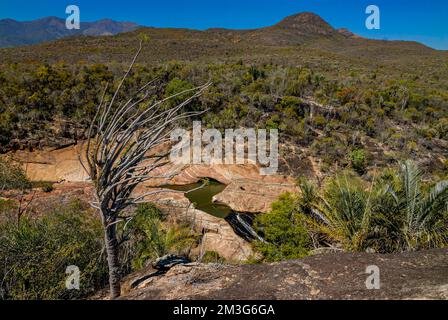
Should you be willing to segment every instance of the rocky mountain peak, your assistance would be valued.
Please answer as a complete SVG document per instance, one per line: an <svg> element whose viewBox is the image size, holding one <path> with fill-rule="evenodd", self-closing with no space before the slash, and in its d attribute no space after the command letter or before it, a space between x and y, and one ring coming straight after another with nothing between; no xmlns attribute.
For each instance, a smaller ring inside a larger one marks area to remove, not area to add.
<svg viewBox="0 0 448 320"><path fill-rule="evenodd" d="M276 23L276 27L296 32L296 33L312 35L331 35L335 33L335 29L332 27L324 20L318 15L310 12L305 12L303 13L296 14L287 17L277 24Z"/></svg>

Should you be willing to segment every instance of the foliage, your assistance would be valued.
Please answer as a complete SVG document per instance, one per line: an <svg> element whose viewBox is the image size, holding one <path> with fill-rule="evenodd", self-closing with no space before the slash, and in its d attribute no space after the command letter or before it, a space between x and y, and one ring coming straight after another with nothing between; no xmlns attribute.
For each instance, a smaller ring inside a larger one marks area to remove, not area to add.
<svg viewBox="0 0 448 320"><path fill-rule="evenodd" d="M379 252L397 252L421 249L436 248L448 246L448 181L441 181L431 187L422 188L422 173L412 161L407 161L401 164L398 171L384 170L377 179L367 184L359 178L346 174L329 179L321 192L307 205L318 212L321 219L315 225L315 231L325 235L331 242L340 244L348 251L361 251L369 249ZM306 195L306 191L301 194Z"/></svg>
<svg viewBox="0 0 448 320"><path fill-rule="evenodd" d="M367 156L365 150L361 149L356 149L352 151L351 151L349 155L349 158L351 162L352 167L358 174L363 175L366 171L367 166L368 162Z"/></svg>
<svg viewBox="0 0 448 320"><path fill-rule="evenodd" d="M225 258L221 257L218 252L212 251L206 251L203 256L201 260L202 263L219 263L221 264L226 262Z"/></svg>
<svg viewBox="0 0 448 320"><path fill-rule="evenodd" d="M101 223L94 217L92 212L78 202L73 202L67 208L59 207L47 213L41 218L33 218L23 217L18 225L16 219L5 219L0 226L0 233L2 237L0 244L0 257L1 265L0 272L2 299L73 299L86 297L104 286L107 280L107 270L105 262L101 255L102 249L101 241L102 237ZM66 267L75 265L81 270L80 290L67 290L65 284L67 276Z"/></svg>
<svg viewBox="0 0 448 320"><path fill-rule="evenodd" d="M31 184L21 166L4 157L0 157L0 191L12 189L27 189L31 188Z"/></svg>
<svg viewBox="0 0 448 320"><path fill-rule="evenodd" d="M44 182L41 187L43 192L49 193L53 191L54 189L54 187L52 183L50 182Z"/></svg>
<svg viewBox="0 0 448 320"><path fill-rule="evenodd" d="M415 163L407 161L400 165L399 172L393 177L386 180L386 190L377 201L379 203L377 211L381 214L378 227L382 227L385 222L394 223L386 229L387 235L394 240L394 246L396 250L403 251L411 251L420 249L444 247L448 246L448 180L441 181L429 188L424 187L422 181L422 173Z"/></svg>
<svg viewBox="0 0 448 320"><path fill-rule="evenodd" d="M360 251L363 249L364 241L369 234L370 220L372 215L371 192L367 191L361 179L346 174L329 179L323 188L322 195L318 200L315 207L316 211L320 213L323 221L318 224L318 232L322 233L333 242L340 244L345 249L349 251Z"/></svg>
<svg viewBox="0 0 448 320"><path fill-rule="evenodd" d="M169 82L166 87L165 92L165 98L181 93L185 91L193 89L194 87L192 84L184 80L178 79L179 78L175 78ZM191 91L190 93L186 93L178 96L172 99L171 99L169 103L173 106L177 105L183 102L187 99L192 96L192 95Z"/></svg>
<svg viewBox="0 0 448 320"><path fill-rule="evenodd" d="M310 236L306 226L305 218L301 212L297 209L297 197L291 194L286 194L281 196L279 200L272 205L272 209L269 213L262 214L256 217L254 222L255 230L263 237L266 242L256 242L255 247L264 257L265 261L279 261L287 259L301 258L309 254L312 245Z"/></svg>
<svg viewBox="0 0 448 320"><path fill-rule="evenodd" d="M186 108L190 110L209 110L201 116L205 126L219 129L245 127L280 129L280 141L285 144L292 143L309 152L321 161L327 173L333 173L351 164L358 173L365 174L366 166L374 164L380 167L387 166L387 154L375 151L371 159L369 152L376 149L399 153L402 159L417 159L430 155L435 159L444 158L441 146L447 138L448 96L446 89L446 71L431 64L419 66L419 74L427 74L426 79L437 75L437 82L415 77L416 69L403 66L383 67L379 70L368 68L354 60L342 63L326 56L300 55L300 63L294 63L284 58L287 52L282 52L277 63L262 59L248 62L228 60L219 62L189 61L173 61L162 64L139 64L124 83L123 96L134 93L150 79L159 79L153 92L157 100L212 80L213 85L206 94ZM2 64L0 80L0 150L5 151L25 148L39 148L50 143L49 138L76 141L85 137L89 122L99 101L99 94L107 82L111 83L122 74L125 66L118 63L99 64L79 62L74 64L55 63L49 64L36 63ZM311 107L310 100L334 109L329 113L325 108ZM105 97L109 102L115 88L111 86ZM176 103L186 97L181 96L169 103ZM424 169L435 174L433 165ZM357 144L352 143L353 136L357 136Z"/></svg>
<svg viewBox="0 0 448 320"><path fill-rule="evenodd" d="M154 260L168 254L172 254L188 256L190 250L193 245L198 240L198 236L188 226L175 224L170 226L163 225L163 215L153 204L143 204L138 207L136 213L134 220L129 225L129 231L132 233L131 242L135 249L134 257L132 263L134 269L139 269L145 266L148 260Z"/></svg>
<svg viewBox="0 0 448 320"><path fill-rule="evenodd" d="M385 169L370 182L365 182L359 177L347 172L328 178L320 189L313 183L303 178L298 183L300 190L299 195L285 194L273 206L272 211L256 218L255 223L258 232L265 237L267 243L256 243L255 247L267 261L275 261L300 257L306 255L311 248L311 242L320 246L330 246L349 251L371 251L388 253L448 247L448 181L441 181L433 185L423 185L421 172L412 160L401 163L399 170Z"/></svg>

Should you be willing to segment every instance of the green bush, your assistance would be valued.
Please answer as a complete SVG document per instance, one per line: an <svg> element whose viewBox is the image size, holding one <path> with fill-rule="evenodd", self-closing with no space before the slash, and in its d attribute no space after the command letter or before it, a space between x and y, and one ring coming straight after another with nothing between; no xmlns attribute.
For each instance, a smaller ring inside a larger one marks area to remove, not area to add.
<svg viewBox="0 0 448 320"><path fill-rule="evenodd" d="M131 235L129 244L132 248L132 268L139 269L145 267L147 261L151 261L168 254L172 254L188 256L191 248L198 239L198 235L193 232L190 227L183 225L172 225L168 227L164 225L163 221L164 217L158 208L151 204L142 204L137 208L135 217L129 225L128 229Z"/></svg>
<svg viewBox="0 0 448 320"><path fill-rule="evenodd" d="M0 157L0 191L8 190L13 189L27 189L31 188L31 183L26 176L25 172L23 170L20 165L13 162L6 158Z"/></svg>
<svg viewBox="0 0 448 320"><path fill-rule="evenodd" d="M358 174L363 175L366 171L368 163L368 159L365 150L361 149L355 149L349 153L349 158L351 162L352 167Z"/></svg>
<svg viewBox="0 0 448 320"><path fill-rule="evenodd" d="M267 213L258 215L255 219L254 224L255 229L263 238L266 242L256 241L255 246L256 250L264 256L265 261L269 262L300 258L308 255L312 247L312 241L306 226L305 217L298 208L298 201L297 197L291 194L283 194L279 200L272 205L272 210Z"/></svg>
<svg viewBox="0 0 448 320"><path fill-rule="evenodd" d="M176 78L175 78L168 83L166 87L165 93L165 97L167 97L181 93L185 91L193 89L193 85L187 81ZM168 102L171 106L174 106L180 104L193 95L193 92L189 92L181 95L179 95L172 99ZM187 108L193 108L195 107L191 105Z"/></svg>
<svg viewBox="0 0 448 320"><path fill-rule="evenodd" d="M45 214L40 218L32 218L22 217L18 225L16 219L6 219L0 225L0 233L2 237L0 244L0 272L2 299L74 299L86 297L104 286L107 282L107 266L102 251L102 229L100 221L94 217L93 213L78 202L73 202L70 206L57 208ZM67 290L65 284L67 276L66 268L72 265L77 266L81 271L80 290Z"/></svg>
<svg viewBox="0 0 448 320"><path fill-rule="evenodd" d="M42 186L41 188L43 192L49 193L53 191L54 189L53 183L49 182L45 182Z"/></svg>
<svg viewBox="0 0 448 320"><path fill-rule="evenodd" d="M384 170L375 180L368 184L358 177L348 174L336 176L327 180L323 188L317 192L315 187L304 189L302 185L299 200L300 211L304 212L313 217L314 223L309 223L311 232L326 240L321 243L330 243L341 247L348 251L364 251L368 249L383 253L399 252L435 248L443 248L448 246L448 181L441 181L433 186L422 186L422 173L413 162L408 161L401 164L399 170Z"/></svg>
<svg viewBox="0 0 448 320"><path fill-rule="evenodd" d="M207 251L203 256L201 262L204 263L224 263L226 262L225 258L221 257L218 252L212 251Z"/></svg>

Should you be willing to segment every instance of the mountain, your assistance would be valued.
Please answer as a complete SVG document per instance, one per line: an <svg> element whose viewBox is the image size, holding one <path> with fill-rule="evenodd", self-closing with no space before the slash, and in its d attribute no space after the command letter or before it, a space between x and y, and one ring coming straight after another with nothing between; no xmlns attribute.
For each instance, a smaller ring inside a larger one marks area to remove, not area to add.
<svg viewBox="0 0 448 320"><path fill-rule="evenodd" d="M331 26L324 20L319 16L314 13L306 12L287 17L280 22L275 25L277 28L289 31L296 35L307 36L331 36L336 34L336 30Z"/></svg>
<svg viewBox="0 0 448 320"><path fill-rule="evenodd" d="M375 40L359 37L345 29L337 30L316 14L306 12L287 17L275 25L252 30L238 30L218 28L203 30L168 28L141 27L136 30L136 25L105 20L90 24L85 23L82 30L76 36L19 48L0 49L0 54L4 63L27 62L89 61L93 63L104 63L109 61L126 62L140 40L143 33L151 40L146 43L140 59L146 62L165 62L170 60L193 61L220 61L240 59L249 62L271 62L294 65L305 62L318 65L325 61L337 61L364 66L375 64L384 64L411 69L416 60L433 57L435 65L445 62L448 52L435 50L416 42ZM63 20L56 18L47 18L33 23L34 27L11 20L3 20L0 24L0 30L7 30L1 25L22 26L20 28L9 30L9 40L0 34L0 42L36 43L49 38L61 38L67 35ZM102 35L110 33L117 35L109 37L87 37L81 35ZM23 32L22 28L27 28L28 32Z"/></svg>
<svg viewBox="0 0 448 320"><path fill-rule="evenodd" d="M6 19L0 20L0 47L12 47L35 44L47 41L60 39L66 37L80 35L99 36L112 35L133 30L138 27L136 24L127 22L118 22L107 19L94 22L81 22L81 30L68 30L65 25L65 20L57 17L47 17L38 20L23 22L10 19Z"/></svg>

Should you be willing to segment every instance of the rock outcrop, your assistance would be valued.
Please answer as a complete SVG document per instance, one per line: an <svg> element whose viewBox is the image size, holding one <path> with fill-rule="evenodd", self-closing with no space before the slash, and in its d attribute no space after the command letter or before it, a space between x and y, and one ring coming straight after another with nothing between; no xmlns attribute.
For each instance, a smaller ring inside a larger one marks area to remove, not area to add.
<svg viewBox="0 0 448 320"><path fill-rule="evenodd" d="M272 300L276 299L287 300L310 299L448 299L448 252L445 248L436 250L387 255L360 253L342 253L319 255L302 259L270 264L244 265L198 264L196 263L176 266L164 275L154 275L154 270L147 269L126 278L123 286L124 290L122 299L136 300L169 299L191 300L198 299L243 300ZM380 273L380 289L367 289L366 284L367 277L366 268L373 265L378 266ZM106 295L95 297L106 299Z"/></svg>
<svg viewBox="0 0 448 320"><path fill-rule="evenodd" d="M227 205L236 211L256 213L268 211L272 203L282 193L296 191L295 182L292 177L277 175L264 176L260 174L259 166L253 164L235 165L182 165L168 164L159 170L155 175L163 175L167 178L152 179L144 184L147 186L183 185L197 182L203 178L210 178L229 186L222 193L216 196L214 200ZM62 181L74 183L87 182L88 177L79 160L83 149L81 145L77 145L57 150L29 152L20 151L12 154L13 158L22 163L29 178L35 181Z"/></svg>
<svg viewBox="0 0 448 320"><path fill-rule="evenodd" d="M162 211L166 213L168 219L175 223L184 222L193 225L196 231L203 234L203 238L199 247L195 250L194 254L198 256L208 251L214 251L230 262L240 262L245 261L254 255L251 244L238 236L230 225L223 219L211 215L200 210L195 209L193 204L186 198L184 194L165 189L162 193L146 197L145 200L149 202L154 202ZM145 186L141 186L136 190L136 194L143 194L147 191ZM162 189L153 189L156 190L164 190Z"/></svg>
<svg viewBox="0 0 448 320"><path fill-rule="evenodd" d="M158 188L165 185L182 185L195 183L204 178L210 178L227 185L225 190L214 197L214 201L225 204L235 211L254 213L265 212L269 210L272 204L282 193L296 190L294 179L282 175L262 176L258 166L253 164L235 165L184 165L168 164L153 174L157 176L165 176L162 178L152 179L141 185L135 190L135 195L147 194L149 188ZM213 250L228 261L237 262L245 261L253 255L251 245L246 241L237 235L227 221L210 215L194 208L190 202L183 194L165 190L165 192L144 198L145 200L156 203L174 222L183 221L194 225L197 231L204 234L202 243L196 255ZM38 181L54 181L63 182L56 185L53 195L63 196L74 193L87 199L91 192L88 177L80 162L80 157L83 153L83 147L79 145L51 151L21 152L13 153L13 158L22 163L29 178ZM46 202L56 196L42 195Z"/></svg>
<svg viewBox="0 0 448 320"><path fill-rule="evenodd" d="M13 159L21 163L28 177L33 181L48 181L55 182L59 181L76 182L87 182L89 178L80 161L80 157L83 153L81 144L60 149L52 150L40 150L32 152L26 151L19 151L10 154Z"/></svg>

